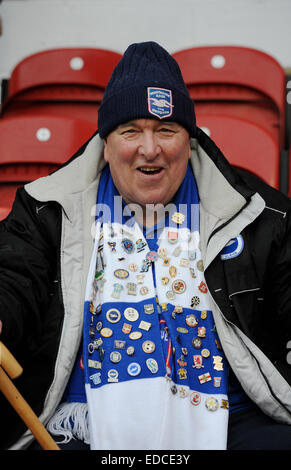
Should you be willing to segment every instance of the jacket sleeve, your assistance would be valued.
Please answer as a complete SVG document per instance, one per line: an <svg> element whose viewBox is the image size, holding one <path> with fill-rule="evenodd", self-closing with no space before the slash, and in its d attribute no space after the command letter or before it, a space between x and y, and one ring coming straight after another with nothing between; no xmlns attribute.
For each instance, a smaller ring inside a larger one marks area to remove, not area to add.
<svg viewBox="0 0 291 470"><path fill-rule="evenodd" d="M291 211L289 207L278 222L281 227L278 231L280 234L274 241L269 262L268 278L266 281L266 287L265 291L268 304L272 313L271 318L266 318L266 322L273 331L273 338L279 337L282 349L283 357L286 362L287 348L287 342L291 340ZM274 339L272 340L276 343Z"/></svg>
<svg viewBox="0 0 291 470"><path fill-rule="evenodd" d="M50 203L42 211L39 207L45 205L36 201L23 189L18 190L12 210L8 217L0 223L0 319L2 323L2 329L1 340L12 350L20 345L34 349L41 338L42 328L42 317L49 302L50 292L56 271L56 243L54 239L59 229L58 224L51 228L48 215L49 210L56 210L56 203Z"/></svg>
<svg viewBox="0 0 291 470"><path fill-rule="evenodd" d="M260 313L255 321L261 333L263 348L270 352L270 356L277 367L281 367L282 374L286 376L291 384L291 363L287 361L287 344L291 339L291 200L283 194L260 181L256 180L255 186L266 202L266 207L262 216L262 223L255 224L255 240L252 253L256 255L257 263L256 267L263 287L261 294L264 300L261 304Z"/></svg>

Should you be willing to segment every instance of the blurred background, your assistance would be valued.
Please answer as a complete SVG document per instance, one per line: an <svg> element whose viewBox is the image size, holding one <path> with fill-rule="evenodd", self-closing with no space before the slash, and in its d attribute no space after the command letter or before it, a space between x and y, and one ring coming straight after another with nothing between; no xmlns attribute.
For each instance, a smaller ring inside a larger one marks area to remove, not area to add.
<svg viewBox="0 0 291 470"><path fill-rule="evenodd" d="M61 165L96 131L98 108L107 82L114 67L129 44L144 41L156 41L166 48L177 60L196 107L197 122L218 145L232 164L259 176L269 184L291 197L290 171L291 43L290 19L291 15L291 0L136 0L1 0L0 5L0 70L1 92L0 141L0 220L7 216L11 208L16 189L27 182L49 173Z"/></svg>

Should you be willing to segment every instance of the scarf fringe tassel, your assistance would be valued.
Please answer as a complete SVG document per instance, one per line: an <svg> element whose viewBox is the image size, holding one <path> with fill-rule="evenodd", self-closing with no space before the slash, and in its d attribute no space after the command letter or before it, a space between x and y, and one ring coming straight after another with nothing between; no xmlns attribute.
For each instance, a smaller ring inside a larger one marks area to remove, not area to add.
<svg viewBox="0 0 291 470"><path fill-rule="evenodd" d="M88 408L87 403L74 403L62 403L57 409L55 413L49 421L46 427L49 433L56 436L64 436L64 440L57 442L59 444L65 444L74 439L82 440L86 444L90 443L88 420Z"/></svg>

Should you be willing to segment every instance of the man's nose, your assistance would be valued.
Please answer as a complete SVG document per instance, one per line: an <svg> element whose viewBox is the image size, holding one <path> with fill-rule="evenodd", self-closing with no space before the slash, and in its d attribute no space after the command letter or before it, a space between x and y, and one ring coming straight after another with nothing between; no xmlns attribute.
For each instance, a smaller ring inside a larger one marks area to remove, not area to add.
<svg viewBox="0 0 291 470"><path fill-rule="evenodd" d="M160 144L159 146L158 140L154 134L155 133L144 133L141 140L139 148L139 154L147 159L153 159L159 155L161 151Z"/></svg>

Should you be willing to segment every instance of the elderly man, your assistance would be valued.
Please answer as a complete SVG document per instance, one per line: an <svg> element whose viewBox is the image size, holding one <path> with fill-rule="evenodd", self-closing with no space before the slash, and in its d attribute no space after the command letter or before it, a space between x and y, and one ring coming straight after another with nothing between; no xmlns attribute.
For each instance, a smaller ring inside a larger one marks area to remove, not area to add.
<svg viewBox="0 0 291 470"><path fill-rule="evenodd" d="M12 212L1 225L0 260L0 317L2 325L2 339L24 366L18 386L62 448L99 449L291 449L291 368L288 362L286 346L291 334L291 274L290 201L281 194L250 175L241 175L230 166L215 144L196 126L193 106L176 61L158 44L150 42L130 45L112 74L98 115L98 131L67 164L54 174L31 183L18 192ZM33 437L1 399L1 418L6 434L1 436L2 448L33 448Z"/></svg>

